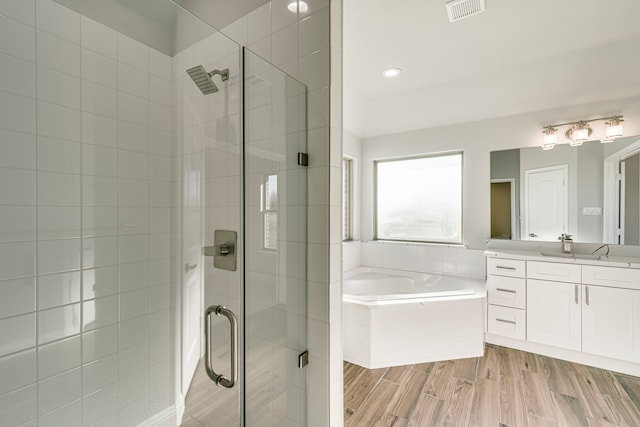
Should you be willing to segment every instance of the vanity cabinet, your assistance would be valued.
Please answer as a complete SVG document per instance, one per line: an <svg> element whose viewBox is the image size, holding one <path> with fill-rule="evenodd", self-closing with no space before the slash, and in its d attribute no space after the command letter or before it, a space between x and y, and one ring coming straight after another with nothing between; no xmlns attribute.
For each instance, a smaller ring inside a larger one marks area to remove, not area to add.
<svg viewBox="0 0 640 427"><path fill-rule="evenodd" d="M582 264L574 262L550 262L522 259L499 258L487 258L487 341L589 364L599 364L607 368L638 375L640 359L640 268Z"/></svg>
<svg viewBox="0 0 640 427"><path fill-rule="evenodd" d="M584 276L582 307L582 351L593 354L635 362L640 362L640 270L594 266L583 266Z"/></svg>
<svg viewBox="0 0 640 427"><path fill-rule="evenodd" d="M525 339L526 334L525 303L526 294L525 279L525 262L520 260L500 259L489 258L487 264L487 297L488 301L487 314L487 332L517 339Z"/></svg>
<svg viewBox="0 0 640 427"><path fill-rule="evenodd" d="M580 351L581 347L581 284L568 283L531 279L527 279L527 337L529 341Z"/></svg>
<svg viewBox="0 0 640 427"><path fill-rule="evenodd" d="M526 307L527 319L527 339L530 341L579 351L581 347L581 311L580 307L581 279L581 266L573 264L527 261L527 303Z"/></svg>

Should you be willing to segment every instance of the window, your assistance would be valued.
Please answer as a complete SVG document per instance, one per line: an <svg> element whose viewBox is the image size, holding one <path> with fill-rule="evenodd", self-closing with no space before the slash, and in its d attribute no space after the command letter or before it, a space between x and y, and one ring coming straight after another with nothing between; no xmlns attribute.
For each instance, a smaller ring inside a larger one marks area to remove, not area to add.
<svg viewBox="0 0 640 427"><path fill-rule="evenodd" d="M343 181L342 197L343 207L343 241L347 241L352 240L352 178L353 160L344 158L342 163Z"/></svg>
<svg viewBox="0 0 640 427"><path fill-rule="evenodd" d="M462 244L462 173L463 155L461 151L424 157L375 161L376 190L376 227L376 239L386 240L413 241Z"/></svg>
<svg viewBox="0 0 640 427"><path fill-rule="evenodd" d="M263 249L276 250L277 248L278 232L278 225L277 206L278 200L277 196L278 192L278 179L277 175L268 175L264 177L263 183L261 186L261 212L263 216Z"/></svg>

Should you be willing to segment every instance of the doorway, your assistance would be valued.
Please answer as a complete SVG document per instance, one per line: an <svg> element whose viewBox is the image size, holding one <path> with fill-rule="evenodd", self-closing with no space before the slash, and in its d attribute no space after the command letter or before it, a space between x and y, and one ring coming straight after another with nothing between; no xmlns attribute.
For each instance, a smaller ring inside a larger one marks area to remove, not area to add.
<svg viewBox="0 0 640 427"><path fill-rule="evenodd" d="M515 179L495 179L491 181L491 239L506 239L513 240L516 232L515 194Z"/></svg>
<svg viewBox="0 0 640 427"><path fill-rule="evenodd" d="M302 355L306 349L306 214L306 168L297 153L306 153L306 87L249 50L227 42L227 54L204 69L229 69L229 79L222 82L216 78L217 92L203 94L186 73L182 91L184 125L180 131L183 143L191 151L182 157L183 195L182 385L185 407L183 422L210 427L256 425L272 426L281 425L303 426L306 422L306 371ZM237 233L237 243L227 244L215 240L221 229ZM238 255L235 269L220 269L217 265L232 254ZM208 116L200 116L202 106L208 106ZM204 119L203 126L189 126Z"/></svg>
<svg viewBox="0 0 640 427"><path fill-rule="evenodd" d="M625 147L605 158L604 163L604 205L603 216L604 242L616 244L629 244L636 245L640 243L640 140L629 144Z"/></svg>

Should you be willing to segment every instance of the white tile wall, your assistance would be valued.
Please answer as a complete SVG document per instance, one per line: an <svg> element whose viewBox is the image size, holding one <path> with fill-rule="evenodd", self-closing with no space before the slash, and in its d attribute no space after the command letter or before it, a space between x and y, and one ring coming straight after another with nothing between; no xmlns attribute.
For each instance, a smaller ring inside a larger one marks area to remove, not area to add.
<svg viewBox="0 0 640 427"><path fill-rule="evenodd" d="M170 404L171 382L157 383L153 394L148 371L170 357L170 332L165 319L169 304L170 200L164 187L170 180L171 129L166 107L171 104L169 57L50 0L7 0L0 3L0 171L0 395L1 425L85 425L115 422L123 425L150 417ZM130 402L121 394L137 379L147 378L135 397L138 413L132 414ZM154 341L149 340L149 316L163 325L153 330ZM150 188L155 189L153 201L161 207L150 209ZM156 374L171 376L168 362ZM152 347L165 355L150 355ZM150 269L155 287L150 287Z"/></svg>
<svg viewBox="0 0 640 427"><path fill-rule="evenodd" d="M361 265L438 274L456 275L484 279L486 274L484 251L451 246L413 244L390 242L362 242L361 247Z"/></svg>

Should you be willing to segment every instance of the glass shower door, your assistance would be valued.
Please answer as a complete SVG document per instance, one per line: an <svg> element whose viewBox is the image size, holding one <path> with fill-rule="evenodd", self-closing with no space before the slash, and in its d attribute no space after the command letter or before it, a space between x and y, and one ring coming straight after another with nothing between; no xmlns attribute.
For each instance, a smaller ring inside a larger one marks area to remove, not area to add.
<svg viewBox="0 0 640 427"><path fill-rule="evenodd" d="M303 426L306 422L306 371L305 367L307 295L306 291L307 173L302 154L306 152L306 89L304 85L245 48L243 52L244 76L244 233L245 238L244 291L244 385L245 420L246 426Z"/></svg>

